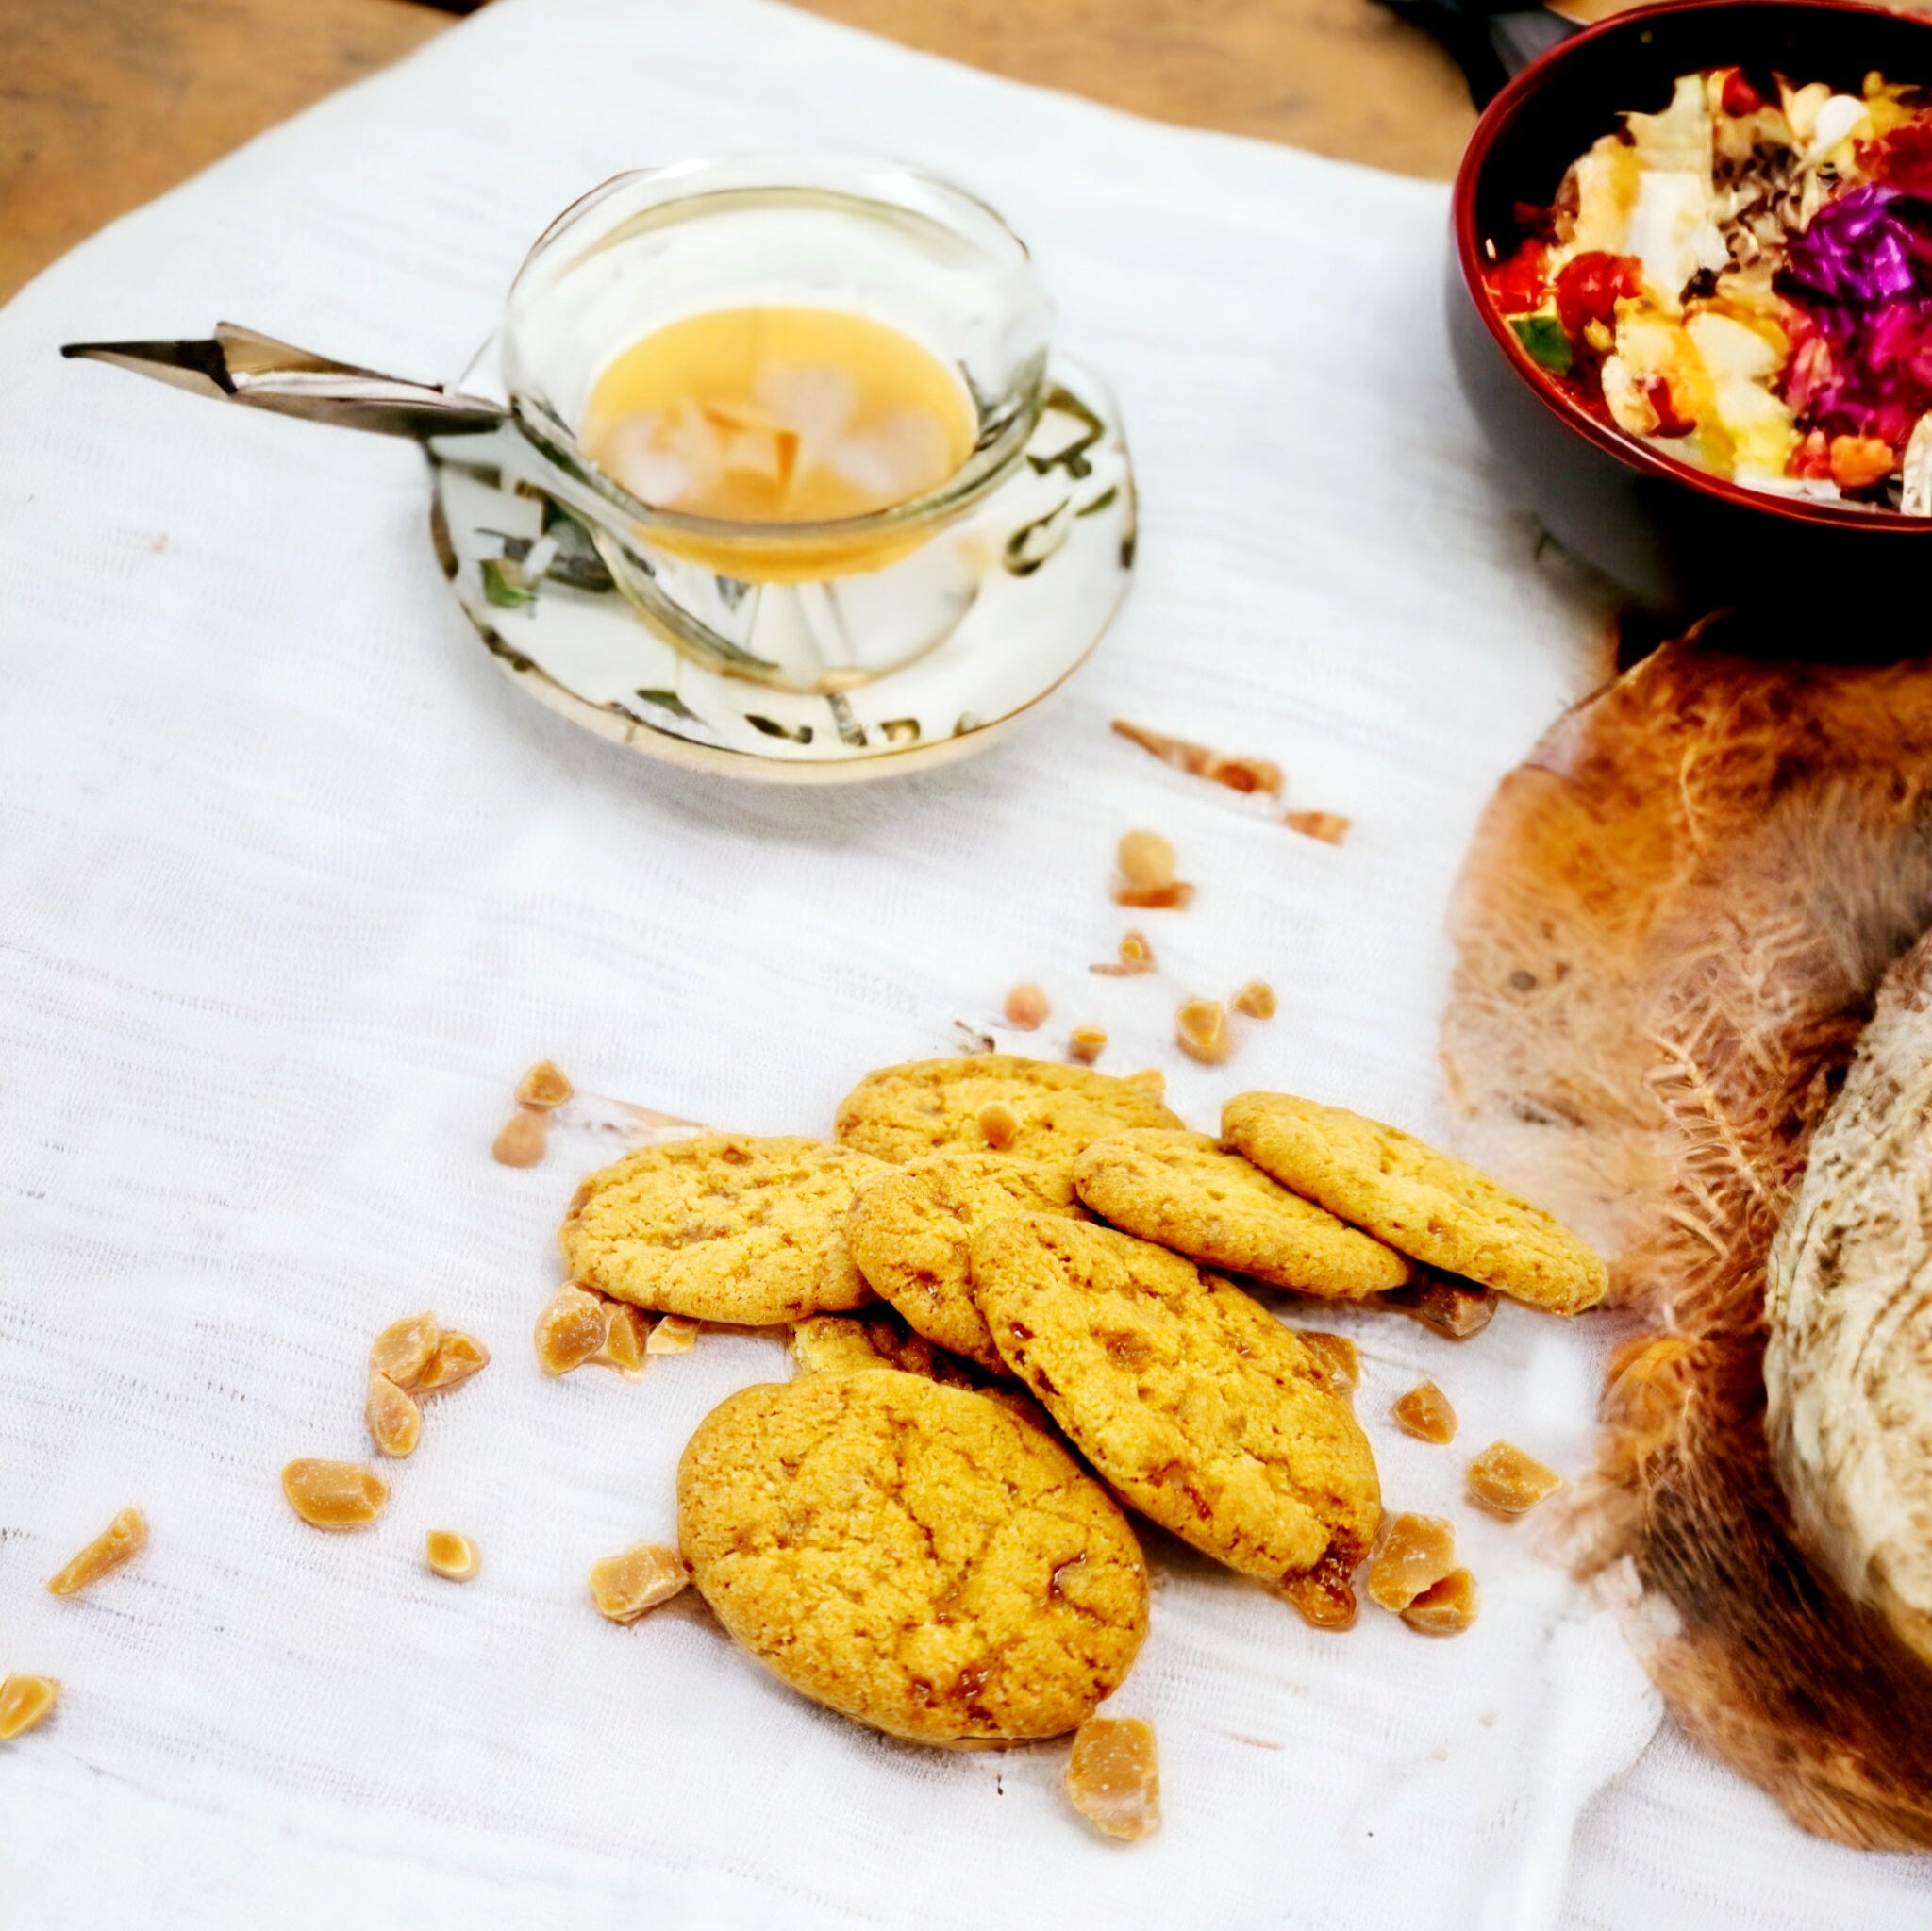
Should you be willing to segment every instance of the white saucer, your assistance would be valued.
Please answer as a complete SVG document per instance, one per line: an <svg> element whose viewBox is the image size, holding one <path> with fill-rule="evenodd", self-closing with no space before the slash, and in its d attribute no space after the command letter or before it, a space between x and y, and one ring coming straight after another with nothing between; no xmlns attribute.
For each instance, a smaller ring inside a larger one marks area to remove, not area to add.
<svg viewBox="0 0 1932 1931"><path fill-rule="evenodd" d="M1057 358L1049 373L1049 403L1020 466L972 515L936 537L986 560L972 606L946 640L913 661L846 691L801 693L731 676L695 659L653 627L615 588L584 526L537 487L542 462L513 428L435 440L427 445L434 477L433 539L458 598L501 669L540 701L596 734L671 763L773 782L836 782L892 774L971 755L1062 682L1090 655L1130 583L1137 524L1133 479L1116 403L1099 379ZM460 381L463 391L501 399L492 342ZM546 536L555 542L546 570L526 589L520 583L522 559Z"/></svg>

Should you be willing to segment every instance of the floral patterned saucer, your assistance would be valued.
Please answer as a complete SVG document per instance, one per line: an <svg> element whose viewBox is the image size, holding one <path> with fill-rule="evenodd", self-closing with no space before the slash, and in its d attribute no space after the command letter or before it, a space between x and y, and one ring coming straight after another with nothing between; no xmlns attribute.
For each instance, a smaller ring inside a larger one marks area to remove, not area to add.
<svg viewBox="0 0 1932 1931"><path fill-rule="evenodd" d="M541 702L596 734L671 763L773 782L832 782L883 776L970 755L1060 684L1089 656L1130 583L1137 524L1132 474L1116 406L1103 382L1058 358L1049 375L1049 400L1019 467L971 513L932 541L958 546L974 588L957 626L924 656L848 690L807 693L733 676L680 649L619 591L583 524L540 488L541 458L511 427L427 440L434 480L433 532L440 558L462 607L501 670ZM503 395L492 342L461 379L466 394L496 400Z"/></svg>

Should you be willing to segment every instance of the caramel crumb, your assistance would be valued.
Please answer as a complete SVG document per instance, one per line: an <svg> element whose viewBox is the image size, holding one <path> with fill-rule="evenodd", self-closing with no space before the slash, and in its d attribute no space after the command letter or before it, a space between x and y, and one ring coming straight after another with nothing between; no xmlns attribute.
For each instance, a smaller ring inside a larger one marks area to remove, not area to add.
<svg viewBox="0 0 1932 1931"><path fill-rule="evenodd" d="M371 1373L365 1406L365 1419L370 1436L378 1452L386 1457L401 1458L412 1455L420 1440L422 1412L411 1396L382 1373Z"/></svg>
<svg viewBox="0 0 1932 1931"><path fill-rule="evenodd" d="M701 1325L697 1320L675 1314L663 1316L653 1327L645 1345L646 1355L675 1354L691 1351Z"/></svg>
<svg viewBox="0 0 1932 1931"><path fill-rule="evenodd" d="M1096 1062L1108 1043L1108 1035L1102 1028L1089 1025L1073 1029L1069 1042L1069 1057L1077 1063L1089 1066Z"/></svg>
<svg viewBox="0 0 1932 1931"><path fill-rule="evenodd" d="M574 1089L570 1080L552 1061L545 1059L529 1068L519 1082L514 1096L519 1107L547 1111L561 1106L573 1096Z"/></svg>
<svg viewBox="0 0 1932 1931"><path fill-rule="evenodd" d="M1150 887L1118 886L1113 892L1114 902L1128 908L1154 909L1183 908L1191 904L1195 894L1195 887L1189 883L1177 881L1163 886Z"/></svg>
<svg viewBox="0 0 1932 1931"><path fill-rule="evenodd" d="M1464 1281L1425 1273L1414 1286L1391 1291L1377 1298L1381 1304L1405 1312L1448 1340L1464 1340L1487 1326L1495 1313L1495 1298L1489 1290Z"/></svg>
<svg viewBox="0 0 1932 1931"><path fill-rule="evenodd" d="M1005 1102L994 1100L983 1107L977 1117L977 1124L987 1145L994 1151L1006 1151L1013 1145L1018 1133L1019 1120L1012 1107Z"/></svg>
<svg viewBox="0 0 1932 1931"><path fill-rule="evenodd" d="M610 1302L604 1307L605 1337L602 1345L591 1358L595 1363L610 1366L626 1379L634 1381L641 1377L645 1359L646 1329L643 1318L637 1308L625 1303Z"/></svg>
<svg viewBox="0 0 1932 1931"><path fill-rule="evenodd" d="M491 1357L485 1345L469 1335L457 1330L442 1333L434 1355L415 1385L414 1392L419 1395L443 1390L460 1384L488 1365Z"/></svg>
<svg viewBox="0 0 1932 1931"><path fill-rule="evenodd" d="M1050 1014L1051 1007L1044 990L1035 982L1023 982L1014 986L1006 996L1003 1010L1007 1023L1016 1029L1027 1031L1037 1030Z"/></svg>
<svg viewBox="0 0 1932 1931"><path fill-rule="evenodd" d="M1065 1789L1075 1809L1108 1837L1125 1841L1139 1840L1155 1833L1160 1821L1158 1759L1155 1734L1150 1724L1141 1719L1113 1719L1091 1716L1075 1733L1065 1778Z"/></svg>
<svg viewBox="0 0 1932 1931"><path fill-rule="evenodd" d="M1341 1632L1354 1626L1357 1617L1357 1605L1348 1566L1330 1553L1310 1571L1284 1577L1279 1587L1282 1597L1310 1625L1319 1629Z"/></svg>
<svg viewBox="0 0 1932 1931"><path fill-rule="evenodd" d="M536 1357L544 1374L559 1377L591 1357L604 1344L606 1329L603 1305L597 1297L572 1283L566 1283L541 1311L534 1329Z"/></svg>
<svg viewBox="0 0 1932 1931"><path fill-rule="evenodd" d="M1111 730L1178 769L1244 793L1259 791L1273 795L1280 793L1284 781L1281 768L1273 761L1257 757L1224 756L1204 746L1146 729L1124 720L1114 720Z"/></svg>
<svg viewBox="0 0 1932 1931"><path fill-rule="evenodd" d="M1100 975L1120 976L1139 975L1155 972L1157 968L1151 946L1143 935L1135 930L1129 930L1121 941L1116 960L1097 963L1089 968L1090 972Z"/></svg>
<svg viewBox="0 0 1932 1931"><path fill-rule="evenodd" d="M1143 1069L1124 1076L1124 1083L1137 1087L1158 1100L1164 1096L1166 1089L1166 1078L1164 1073L1158 1069Z"/></svg>
<svg viewBox="0 0 1932 1931"><path fill-rule="evenodd" d="M425 1536L425 1563L431 1573L445 1579L458 1582L467 1582L475 1577L479 1568L479 1555L474 1542L465 1535L448 1529L430 1529Z"/></svg>
<svg viewBox="0 0 1932 1931"><path fill-rule="evenodd" d="M365 1466L349 1462L305 1458L289 1462L282 1471L282 1484L287 1500L302 1519L319 1528L358 1527L374 1522L387 1505L389 1486Z"/></svg>
<svg viewBox="0 0 1932 1931"><path fill-rule="evenodd" d="M426 1311L399 1320L381 1331L372 1344L368 1360L371 1373L388 1377L398 1388L406 1390L417 1387L436 1356L442 1337L435 1313Z"/></svg>
<svg viewBox="0 0 1932 1931"><path fill-rule="evenodd" d="M1208 1064L1219 1064L1226 1060L1232 1050L1233 1040L1226 1024L1226 1010L1222 1002L1197 998L1182 1002L1175 1014L1176 1040L1183 1052L1196 1060Z"/></svg>
<svg viewBox="0 0 1932 1931"><path fill-rule="evenodd" d="M1295 1330L1297 1337L1315 1357L1333 1392L1343 1395L1352 1394L1360 1383L1359 1352L1354 1340L1326 1331Z"/></svg>
<svg viewBox="0 0 1932 1931"><path fill-rule="evenodd" d="M689 1583L689 1574L677 1551L662 1545L641 1543L593 1564L589 1573L590 1594L599 1613L616 1623L630 1623L680 1592Z"/></svg>
<svg viewBox="0 0 1932 1931"><path fill-rule="evenodd" d="M501 1128L491 1146L491 1156L498 1163L514 1168L527 1168L539 1163L543 1157L547 1148L548 1114L536 1108L519 1107Z"/></svg>
<svg viewBox="0 0 1932 1931"><path fill-rule="evenodd" d="M10 1741L35 1728L52 1710L59 1696L61 1686L58 1680L36 1675L9 1675L0 1680L0 1741Z"/></svg>
<svg viewBox="0 0 1932 1931"><path fill-rule="evenodd" d="M1512 1517L1527 1511L1563 1484L1561 1475L1507 1440L1496 1440L1473 1459L1467 1472L1467 1491L1472 1501L1492 1513Z"/></svg>
<svg viewBox="0 0 1932 1931"><path fill-rule="evenodd" d="M1456 1567L1454 1529L1446 1519L1402 1513L1386 1519L1372 1552L1367 1582L1368 1594L1379 1606L1398 1614Z"/></svg>
<svg viewBox="0 0 1932 1931"><path fill-rule="evenodd" d="M127 1507L117 1513L103 1533L75 1555L46 1585L49 1593L63 1597L77 1594L139 1553L147 1544L148 1533L146 1520L140 1509Z"/></svg>
<svg viewBox="0 0 1932 1931"><path fill-rule="evenodd" d="M1465 1632L1477 1619L1480 1598L1476 1580L1467 1569L1457 1568L1421 1593L1401 1613L1406 1623L1420 1633L1434 1636L1452 1636Z"/></svg>
<svg viewBox="0 0 1932 1931"><path fill-rule="evenodd" d="M1331 812L1316 811L1291 811L1286 814L1283 822L1290 828L1301 834L1333 845L1341 845L1353 823L1348 817Z"/></svg>
<svg viewBox="0 0 1932 1931"><path fill-rule="evenodd" d="M1458 1421L1450 1401L1432 1381L1425 1380L1399 1397L1391 1407L1391 1416L1401 1429L1413 1438L1438 1445L1447 1444L1455 1439Z"/></svg>
<svg viewBox="0 0 1932 1931"><path fill-rule="evenodd" d="M1151 830L1136 829L1124 834L1117 847L1117 864L1126 885L1132 888L1150 890L1171 886L1177 876L1177 857L1174 844L1163 836Z"/></svg>
<svg viewBox="0 0 1932 1931"><path fill-rule="evenodd" d="M1254 980L1244 983L1232 996L1229 1003L1234 1010L1249 1017L1264 1021L1272 1019L1278 1009L1276 994L1267 982Z"/></svg>

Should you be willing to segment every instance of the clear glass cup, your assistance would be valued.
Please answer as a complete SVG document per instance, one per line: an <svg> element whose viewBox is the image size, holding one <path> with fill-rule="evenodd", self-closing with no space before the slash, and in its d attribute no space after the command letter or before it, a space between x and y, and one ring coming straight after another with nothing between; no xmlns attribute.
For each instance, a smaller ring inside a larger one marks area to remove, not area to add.
<svg viewBox="0 0 1932 1931"><path fill-rule="evenodd" d="M897 667L942 642L972 606L985 560L975 544L947 541L944 533L1018 470L1043 407L1052 311L1024 246L985 203L945 181L901 163L799 154L691 161L616 176L568 208L536 242L511 288L502 338L502 365L513 418L524 435L569 483L568 501L586 520L614 580L640 611L684 650L714 668L794 690L837 691ZM966 460L934 489L869 514L811 523L745 523L665 508L641 501L591 459L579 440L587 405L601 375L622 352L668 324L711 310L779 306L849 310L901 331L959 375L977 424Z"/></svg>

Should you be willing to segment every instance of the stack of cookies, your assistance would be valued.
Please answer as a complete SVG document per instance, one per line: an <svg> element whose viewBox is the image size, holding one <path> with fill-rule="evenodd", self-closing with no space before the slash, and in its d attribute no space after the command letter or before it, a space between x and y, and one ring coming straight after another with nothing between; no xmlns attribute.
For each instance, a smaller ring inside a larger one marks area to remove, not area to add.
<svg viewBox="0 0 1932 1931"><path fill-rule="evenodd" d="M635 1153L583 1183L560 1233L573 1281L608 1297L687 1319L791 1328L800 1378L741 1390L704 1420L683 1455L678 1482L679 1541L696 1585L731 1635L799 1691L882 1731L928 1743L987 1746L1075 1729L1127 1673L1147 1628L1146 1564L1123 1505L1329 1623L1382 1520L1371 1446L1321 1357L1235 1280L1350 1302L1399 1293L1426 1268L1565 1315L1604 1294L1603 1262L1548 1215L1407 1136L1351 1113L1278 1094L1244 1094L1226 1106L1223 1140L1187 1131L1147 1085L1058 1063L992 1055L893 1067L869 1075L840 1106L834 1141L707 1135Z"/></svg>

